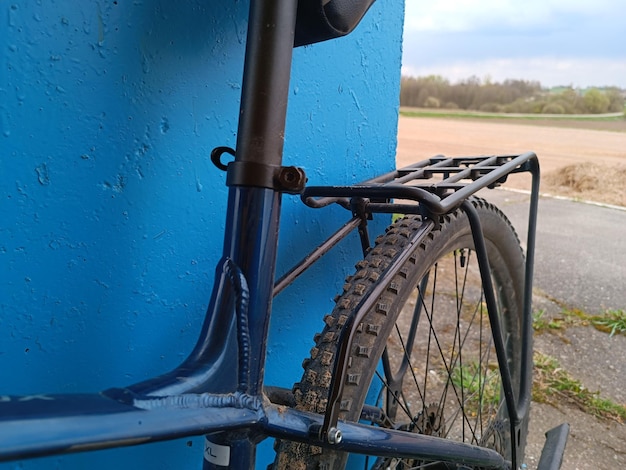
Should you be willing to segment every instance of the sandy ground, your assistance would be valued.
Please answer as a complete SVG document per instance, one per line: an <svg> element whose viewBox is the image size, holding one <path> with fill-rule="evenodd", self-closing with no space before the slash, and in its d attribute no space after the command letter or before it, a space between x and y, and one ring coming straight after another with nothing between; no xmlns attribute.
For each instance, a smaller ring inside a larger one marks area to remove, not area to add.
<svg viewBox="0 0 626 470"><path fill-rule="evenodd" d="M528 124L496 122L484 120L400 117L397 162L400 167L434 155L459 156L520 153L533 150L539 157L542 171L542 192L619 205L626 206L626 122L590 123L589 127L604 127L611 130L587 129L584 122L559 121L559 127L551 127L549 121L528 121ZM528 181L520 177L510 178L509 187L528 188Z"/></svg>
<svg viewBox="0 0 626 470"><path fill-rule="evenodd" d="M401 117L399 125L398 168L437 154L452 156L506 154L533 151L538 154L542 170L542 193L566 196L598 202L626 206L626 120L608 125L559 122L558 127L546 122L521 123ZM534 403L531 412L529 440L526 463L529 469L536 468L543 443L543 434L548 428L564 422L570 422L571 430L562 470L602 470L612 468L626 468L626 425L593 417L569 403L565 402L557 406ZM545 333L535 337L535 349L557 358L564 368L591 390L598 390L598 382L609 384L600 390L602 396L624 404L623 390L600 377L600 371L614 366L611 358L626 356L626 337L618 336L607 342L607 335L588 326L567 329L557 335ZM534 309L543 309L551 316L559 317L561 306L548 297L537 292L533 299ZM510 177L505 186L528 189L528 180L520 175ZM605 358L609 366L593 361L599 357Z"/></svg>

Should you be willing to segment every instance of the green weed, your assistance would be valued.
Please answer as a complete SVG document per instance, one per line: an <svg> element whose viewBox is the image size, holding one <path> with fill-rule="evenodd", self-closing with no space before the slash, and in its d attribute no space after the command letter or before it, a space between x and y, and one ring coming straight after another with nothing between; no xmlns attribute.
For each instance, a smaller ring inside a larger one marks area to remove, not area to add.
<svg viewBox="0 0 626 470"><path fill-rule="evenodd" d="M564 328L564 320L559 318L548 319L544 318L546 311L543 309L533 313L533 329L537 332L543 331L547 329L552 330L556 330Z"/></svg>
<svg viewBox="0 0 626 470"><path fill-rule="evenodd" d="M583 411L602 419L609 419L622 423L626 421L626 406L618 404L610 400L601 398L598 392L593 392L584 387L581 382L570 376L568 372L563 369L555 358L535 351L534 358L535 364L532 397L535 402L557 405L568 402L578 407Z"/></svg>
<svg viewBox="0 0 626 470"><path fill-rule="evenodd" d="M591 322L595 327L604 331L607 330L610 332L610 338L616 334L626 334L626 311L622 310L608 310L604 315L591 317Z"/></svg>
<svg viewBox="0 0 626 470"><path fill-rule="evenodd" d="M607 333L612 337L617 334L626 334L626 311L621 309L617 310L608 310L599 315L591 315L579 309L570 309L564 308L561 312L561 316L549 319L545 318L546 311L542 309L533 313L533 329L538 333L548 330L562 330L569 326L592 326L598 330Z"/></svg>
<svg viewBox="0 0 626 470"><path fill-rule="evenodd" d="M461 366L458 365L453 368L450 378L455 387L463 390L464 402L464 408L474 414L478 414L479 409L483 415L495 407L500 403L500 396L501 384L500 377L497 365L488 366L482 365L476 362Z"/></svg>

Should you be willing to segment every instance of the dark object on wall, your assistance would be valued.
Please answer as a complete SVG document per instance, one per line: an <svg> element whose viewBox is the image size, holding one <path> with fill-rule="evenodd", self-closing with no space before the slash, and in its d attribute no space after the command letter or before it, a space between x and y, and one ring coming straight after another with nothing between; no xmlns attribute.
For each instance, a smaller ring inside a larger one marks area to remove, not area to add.
<svg viewBox="0 0 626 470"><path fill-rule="evenodd" d="M298 4L296 32L294 46L302 46L346 35L353 31L375 0L299 0Z"/></svg>

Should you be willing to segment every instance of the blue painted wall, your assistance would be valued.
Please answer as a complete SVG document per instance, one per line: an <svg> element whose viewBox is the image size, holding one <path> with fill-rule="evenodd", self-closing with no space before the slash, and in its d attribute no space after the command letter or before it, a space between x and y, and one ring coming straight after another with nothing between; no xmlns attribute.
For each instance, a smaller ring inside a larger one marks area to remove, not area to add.
<svg viewBox="0 0 626 470"><path fill-rule="evenodd" d="M111 386L136 382L175 367L193 347L210 293L213 269L221 250L225 197L224 174L213 168L207 157L214 146L235 144L248 3L244 1L211 2L196 0L183 2L141 1L14 1L0 3L0 292L0 393L96 391ZM356 182L394 167L399 86L403 1L379 0L351 37L295 50L284 163L305 166L311 184ZM300 362L307 355L313 333L321 328L323 315L332 309L332 299L359 255L356 237L336 250L334 260L326 260L276 299L268 360L267 383L288 386L301 375ZM0 469L200 468L201 439L186 439L162 444L0 465ZM347 216L340 209L306 210L296 197L285 196L279 274L335 229ZM260 451L261 469L271 457L267 444Z"/></svg>

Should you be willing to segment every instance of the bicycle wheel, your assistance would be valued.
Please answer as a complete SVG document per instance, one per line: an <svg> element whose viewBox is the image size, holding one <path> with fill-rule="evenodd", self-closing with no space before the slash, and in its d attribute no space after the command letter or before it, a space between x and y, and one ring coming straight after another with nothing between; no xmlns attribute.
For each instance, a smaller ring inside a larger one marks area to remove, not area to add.
<svg viewBox="0 0 626 470"><path fill-rule="evenodd" d="M411 258L394 278L365 319L355 339L342 401L340 419L358 422L368 392L377 397L375 405L382 409L386 417L379 425L456 440L495 449L509 460L511 456L511 435L489 320L468 220L461 209L440 218L439 224L416 249ZM315 339L310 358L304 360L304 376L293 388L298 409L324 413L339 331L358 302L371 291L381 274L398 253L406 247L409 235L423 224L419 216L404 217L388 228L365 259L357 264L357 273L348 279L332 313L324 318L326 327ZM519 390L521 370L521 327L524 259L518 238L506 217L494 206L480 199L473 199L483 227L500 315L501 327L515 392ZM275 468L304 469L344 468L348 456L344 453L292 442L282 442L277 445ZM450 468L444 463L367 457L366 468ZM518 435L518 461L522 461L527 429L527 415Z"/></svg>

